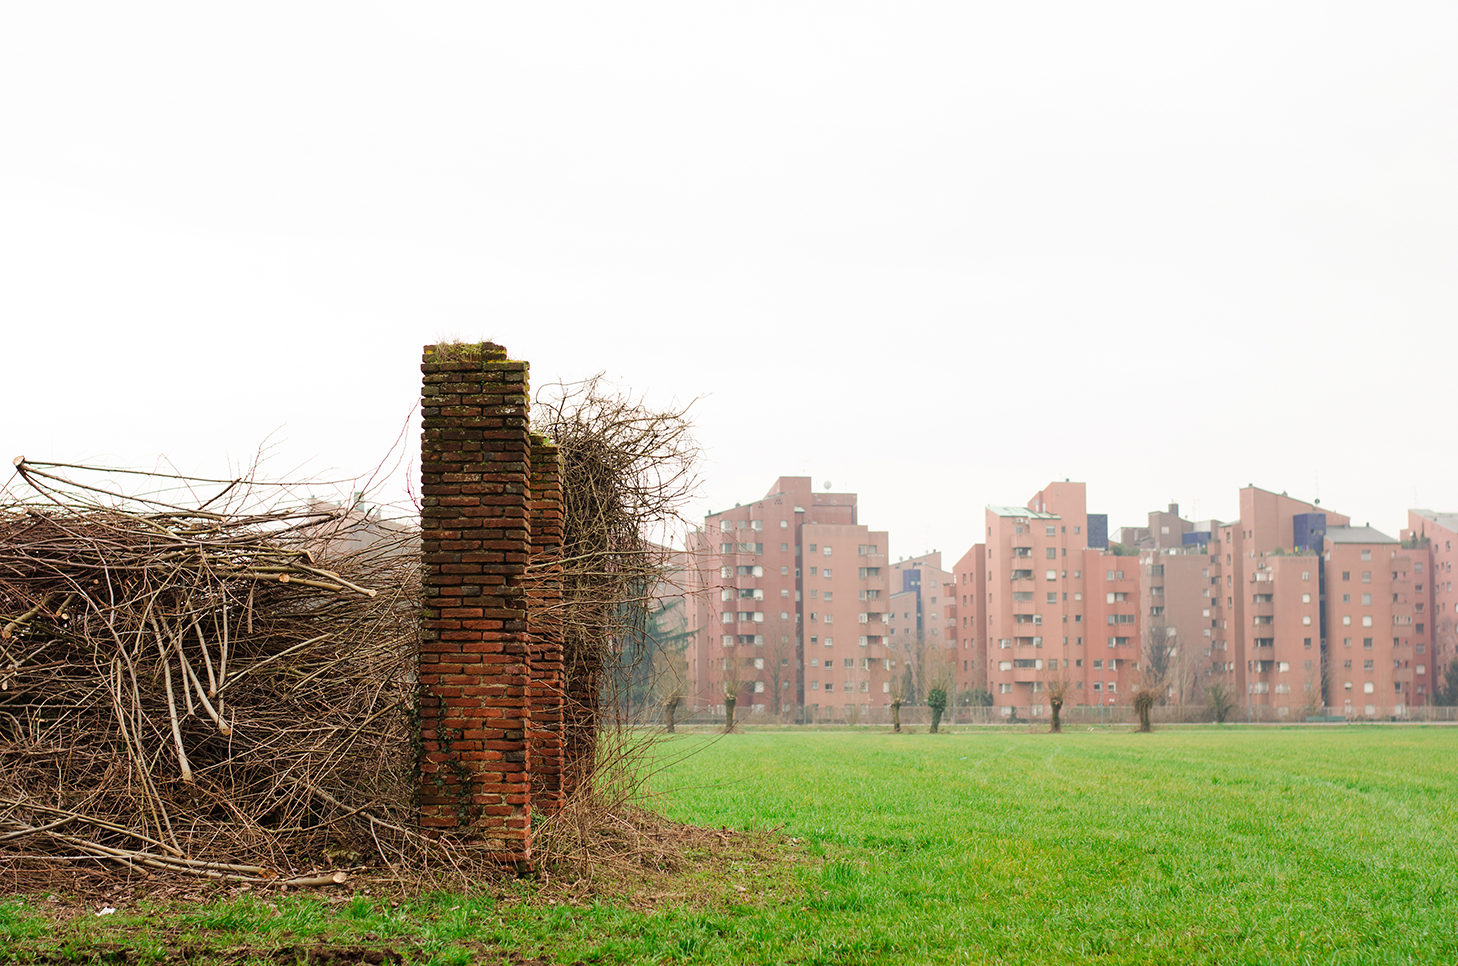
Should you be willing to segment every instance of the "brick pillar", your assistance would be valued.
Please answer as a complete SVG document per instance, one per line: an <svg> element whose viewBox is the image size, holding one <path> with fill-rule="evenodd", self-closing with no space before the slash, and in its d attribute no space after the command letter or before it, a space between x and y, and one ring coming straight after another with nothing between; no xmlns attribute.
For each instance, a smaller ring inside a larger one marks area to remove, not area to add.
<svg viewBox="0 0 1458 966"><path fill-rule="evenodd" d="M529 732L532 769L532 804L535 814L550 814L560 810L563 802L562 769L563 762L562 701L563 652L561 550L563 527L560 456L555 444L533 433L532 442L530 523L532 534L532 568L529 583L528 625L531 636L531 719Z"/></svg>
<svg viewBox="0 0 1458 966"><path fill-rule="evenodd" d="M425 346L422 367L423 616L420 652L419 822L424 829L453 830L480 843L498 861L521 864L531 861L530 712L530 663L525 584L530 545L528 509L531 448L528 430L527 363L508 360L501 346L484 344Z"/></svg>

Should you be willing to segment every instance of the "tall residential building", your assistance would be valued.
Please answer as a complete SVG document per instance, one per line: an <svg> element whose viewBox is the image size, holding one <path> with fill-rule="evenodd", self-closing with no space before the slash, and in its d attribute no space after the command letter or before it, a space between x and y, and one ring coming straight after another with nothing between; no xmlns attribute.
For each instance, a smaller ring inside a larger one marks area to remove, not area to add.
<svg viewBox="0 0 1458 966"><path fill-rule="evenodd" d="M1182 520L1173 504L1167 512L1151 511L1142 541L1141 564L1146 582L1141 594L1141 609L1148 623L1146 650L1160 638L1169 642L1165 657L1172 700L1201 701L1211 685L1226 685L1236 703L1271 708L1278 717L1315 711L1324 704L1325 637L1322 586L1322 539L1329 526L1346 526L1348 518L1281 494L1250 486L1240 490L1241 519L1231 522Z"/></svg>
<svg viewBox="0 0 1458 966"><path fill-rule="evenodd" d="M1107 516L1087 513L1085 483L1050 483L1024 506L989 506L986 511L986 540L964 555L953 570L961 617L956 631L962 636L962 650L985 662L985 684L1005 716L1022 707L1035 717L1046 713L1046 684L1056 677L1069 681L1068 705L1119 703L1129 691L1141 653L1140 578L1138 557L1116 556L1107 551ZM962 593L969 598L964 613L960 605ZM969 656L968 680L974 674Z"/></svg>
<svg viewBox="0 0 1458 966"><path fill-rule="evenodd" d="M1258 707L1266 706L1287 717L1301 709L1318 707L1322 669L1327 666L1322 603L1322 536L1329 527L1348 525L1349 518L1309 503L1249 485L1240 491L1240 520L1212 525L1210 556L1212 658L1225 660L1232 673L1236 700Z"/></svg>
<svg viewBox="0 0 1458 966"><path fill-rule="evenodd" d="M889 702L887 683L893 656L887 646L888 538L886 531L872 531L857 522L856 494L815 492L808 477L781 477L761 500L706 516L704 528L693 534L696 614L692 664L696 707L723 709L726 682L737 687L739 707L746 711L785 714L804 704L819 713L844 713L848 705L860 711Z"/></svg>
<svg viewBox="0 0 1458 966"><path fill-rule="evenodd" d="M1210 684L1228 683L1236 701L1281 717L1300 717L1329 710L1352 716L1400 716L1407 707L1426 703L1432 684L1431 628L1423 616L1433 608L1421 588L1434 586L1426 548L1411 547L1368 527L1351 527L1348 516L1250 485L1240 491L1241 519L1229 523L1183 521L1173 514L1151 513L1141 560L1146 581L1140 604L1152 635L1170 640L1171 688L1181 700L1196 700Z"/></svg>
<svg viewBox="0 0 1458 966"><path fill-rule="evenodd" d="M1432 674L1430 684L1435 687L1442 682L1442 676L1458 653L1458 592L1455 588L1454 563L1458 558L1458 513L1446 513L1414 508L1408 515L1409 527L1403 534L1405 546L1426 547L1431 559L1424 572L1416 569L1424 561L1414 560L1413 586L1415 609L1414 620L1425 624L1430 633Z"/></svg>
<svg viewBox="0 0 1458 966"><path fill-rule="evenodd" d="M923 701L933 679L945 675L953 698L962 676L955 668L956 655L952 653L956 645L957 601L953 574L942 569L941 552L934 552L899 561L889 566L890 584L889 629L890 645L908 666L911 676L907 697L916 702Z"/></svg>
<svg viewBox="0 0 1458 966"><path fill-rule="evenodd" d="M1167 699L1178 703L1202 703L1210 685L1218 681L1229 682L1234 672L1223 653L1215 650L1212 629L1212 588L1207 531L1204 542L1141 551L1139 559L1143 577L1140 590L1140 609L1145 618L1145 651L1162 646L1167 682Z"/></svg>
<svg viewBox="0 0 1458 966"><path fill-rule="evenodd" d="M1426 583L1432 564L1428 547L1404 547L1400 541L1367 526L1363 527L1327 527L1321 559L1325 570L1327 650L1330 659L1327 672L1326 703L1330 709L1349 716L1382 717L1403 714L1408 706L1425 704L1429 691L1429 628L1415 588L1419 582Z"/></svg>
<svg viewBox="0 0 1458 966"><path fill-rule="evenodd" d="M953 629L956 653L955 662L958 692L988 691L986 640L987 635L986 600L988 594L986 544L980 543L971 547L953 567L953 586L957 602L956 618L957 626Z"/></svg>

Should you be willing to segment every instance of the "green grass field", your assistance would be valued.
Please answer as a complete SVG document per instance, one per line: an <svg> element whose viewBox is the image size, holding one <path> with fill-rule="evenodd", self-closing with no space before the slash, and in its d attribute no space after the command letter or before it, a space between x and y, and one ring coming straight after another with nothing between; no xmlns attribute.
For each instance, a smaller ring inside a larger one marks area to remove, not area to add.
<svg viewBox="0 0 1458 966"><path fill-rule="evenodd" d="M1452 963L1458 960L1458 728L1170 729L1149 735L1104 731L1049 735L983 731L968 734L776 733L680 737L661 749L671 763L655 777L657 807L676 819L717 828L779 828L786 839L782 863L729 865L681 901L601 900L581 908L532 900L532 887L505 898L433 896L397 907L363 895L335 904L312 898L275 900L292 941L380 942L440 963L471 963L484 946L563 961L669 963ZM174 938L223 948L230 942L268 943L282 929L261 901L244 898L167 914ZM80 950L123 934L145 943L146 928L135 914L58 926L39 922L30 903L0 903L0 943L34 949L35 931L55 931Z"/></svg>

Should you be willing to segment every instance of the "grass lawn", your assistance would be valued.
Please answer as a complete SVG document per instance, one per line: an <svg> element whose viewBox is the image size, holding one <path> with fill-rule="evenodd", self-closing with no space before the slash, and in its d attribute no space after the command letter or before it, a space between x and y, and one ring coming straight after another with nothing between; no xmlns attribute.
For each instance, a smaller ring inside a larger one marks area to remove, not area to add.
<svg viewBox="0 0 1458 966"><path fill-rule="evenodd" d="M663 748L674 761L656 777L659 809L688 823L735 828L783 828L786 862L765 866L747 855L709 878L681 880L689 899L603 898L587 905L549 904L530 883L496 897L430 896L393 905L379 897L233 899L48 922L41 902L0 900L0 948L24 953L46 943L68 942L80 953L116 941L145 954L161 952L158 923L170 929L166 942L216 950L328 942L394 948L427 962L467 963L496 948L557 961L672 963L1454 963L1458 948L1458 728L1173 728L1148 735L1106 731L1046 735L986 731L946 735L812 732L680 737Z"/></svg>

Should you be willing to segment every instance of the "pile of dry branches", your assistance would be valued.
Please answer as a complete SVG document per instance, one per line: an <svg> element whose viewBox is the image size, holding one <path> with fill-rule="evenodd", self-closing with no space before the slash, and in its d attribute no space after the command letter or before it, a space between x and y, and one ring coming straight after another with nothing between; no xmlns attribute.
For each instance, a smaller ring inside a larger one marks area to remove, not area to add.
<svg viewBox="0 0 1458 966"><path fill-rule="evenodd" d="M124 496L85 468L16 461L18 474L0 503L0 866L44 870L64 860L248 881L341 881L341 866L390 864L422 844L409 832L413 644L417 634L418 556L409 530L374 525L361 514L319 504L279 508L248 481L162 481L174 492L217 491L211 498L159 500L157 474L146 475L150 496Z"/></svg>
<svg viewBox="0 0 1458 966"><path fill-rule="evenodd" d="M0 494L0 869L33 871L38 882L64 864L190 874L242 881L317 883L340 881L339 868L387 866L415 877L441 862L468 871L469 855L413 833L415 657L419 626L420 581L417 525L384 526L353 509L304 500L279 486L250 479L212 480L16 460L17 476ZM538 830L539 855L580 870L617 856L629 865L663 868L673 835L639 804L651 739L636 725L684 687L681 654L664 656L655 638L654 609L678 591L665 545L694 486L697 450L683 409L656 412L593 381L551 387L538 398L533 428L554 438L563 457L564 541L561 559L533 561L533 569L561 581L566 664L566 710L582 780L572 801Z"/></svg>

